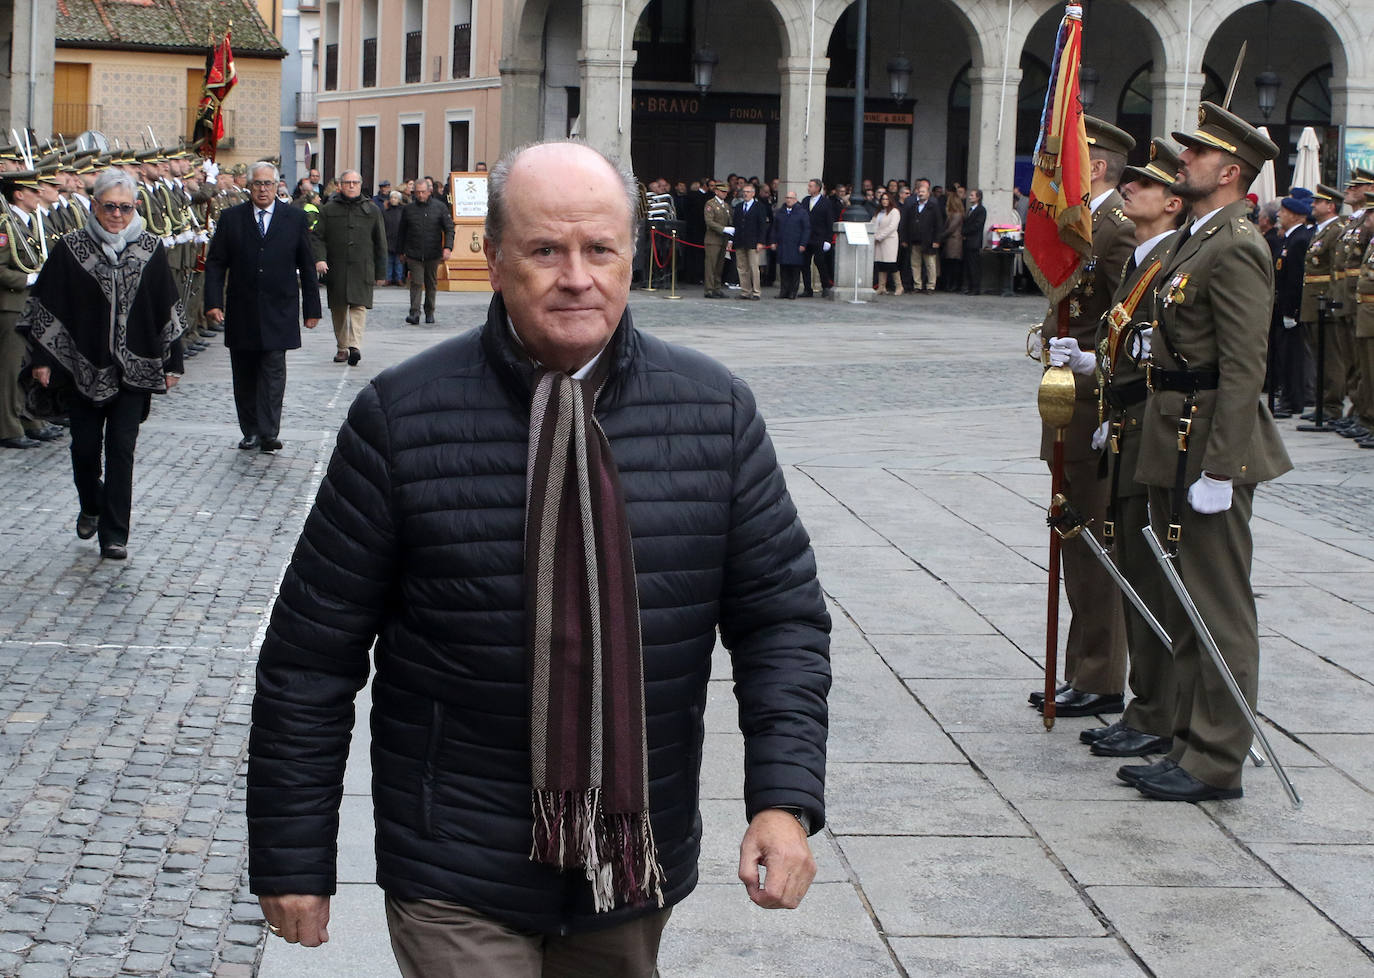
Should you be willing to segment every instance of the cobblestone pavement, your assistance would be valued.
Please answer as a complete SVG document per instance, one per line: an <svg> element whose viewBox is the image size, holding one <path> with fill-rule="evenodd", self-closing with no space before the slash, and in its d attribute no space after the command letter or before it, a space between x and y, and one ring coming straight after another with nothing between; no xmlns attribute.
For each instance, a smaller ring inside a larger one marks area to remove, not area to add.
<svg viewBox="0 0 1374 978"><path fill-rule="evenodd" d="M380 290L360 368L336 366L326 324L290 359L280 455L237 452L226 353L216 346L190 362L184 384L156 403L139 439L130 561L110 563L71 532L77 505L63 445L0 455L0 542L0 976L235 976L308 973L277 941L275 971L264 966L261 915L245 887L244 766L255 653L275 591L350 401L372 374L483 318L487 296L440 295L439 327L404 327L402 293ZM1045 932L1090 946L1100 974L1201 974L1153 953L1161 923L1122 910L1129 886L1087 895L1093 880L1049 828L1026 834L1037 803L1004 786L975 746L985 728L950 679L972 674L1017 697L1033 675L1041 531L1033 524L1047 482L1033 452L1035 370L1019 353L1027 325L1039 317L1039 300L924 296L869 303L664 301L638 292L631 300L639 325L721 357L754 386L820 553L841 647L862 633L900 676L934 676L904 702L921 708L911 728L836 729L831 748L839 790L834 821L841 832L857 797L870 797L882 818L904 822L864 764L895 744L960 775L963 807L943 831L884 844L882 827L817 840L822 870L805 936L814 946L794 974L995 974L949 966L948 939L920 935L965 933L960 921L914 928L911 913L942 919L935 905L895 908L883 865L919 864L929 846L955 853L983 833L1001 841L966 854L974 874L1052 854L1064 893L1083 895L1087 912ZM1350 865L1368 867L1370 776L1369 650L1312 622L1322 616L1374 618L1368 561L1374 560L1374 455L1321 435L1299 444L1300 472L1262 491L1255 521L1300 574L1333 576L1317 597L1260 566L1256 586L1270 595L1296 594L1282 606L1262 597L1261 622L1336 669L1354 717L1322 727L1269 717L1307 751L1299 765L1334 765L1351 828ZM1373 931L1323 900L1307 850L1277 843L1331 841L1263 831L1269 865L1295 867L1271 890L1236 890L1258 901L1292 895L1322 921L1318 943L1340 974L1367 974ZM953 660L934 672L903 670L910 627L875 622L906 603L892 588L920 566L917 591L989 620L950 645ZM769 958L752 958L746 941L766 934L750 916L744 948L714 959L709 944L729 945L705 907L726 891L733 871L706 860L703 894L680 912L680 933L705 942L694 950L678 938L667 975L756 973ZM1008 547L997 560L918 546L927 521L997 531ZM929 512L881 535L879 482L891 493L918 491ZM946 895L974 917L1005 899L965 878ZM713 761L738 780L737 744L725 728L712 731ZM703 793L708 814L735 829L734 794ZM856 894L855 912L872 924L858 951L843 927ZM891 567L848 564L846 554L910 555ZM1248 839L1245 824L1220 816L1216 827ZM1004 674L976 660L984 646L990 662L1016 662ZM1015 806L1007 829L987 805ZM1022 912L1035 915L1041 893L1029 892ZM353 963L332 974L376 974ZM1236 886L1276 885L1241 874ZM994 781L1001 803L977 794ZM981 944L973 956L1006 961ZM841 690L836 717L853 706ZM1309 544L1325 556L1304 561Z"/></svg>

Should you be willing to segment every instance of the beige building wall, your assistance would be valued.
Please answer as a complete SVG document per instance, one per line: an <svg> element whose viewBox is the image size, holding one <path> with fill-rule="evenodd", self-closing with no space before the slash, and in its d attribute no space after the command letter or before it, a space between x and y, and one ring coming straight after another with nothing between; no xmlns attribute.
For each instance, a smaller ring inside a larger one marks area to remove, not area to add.
<svg viewBox="0 0 1374 978"><path fill-rule="evenodd" d="M189 137L194 116L188 72L203 72L204 58L189 55L93 50L63 47L56 50L56 61L90 65L89 100L99 116L90 122L113 143L117 138L121 145L144 146L148 125L164 146ZM281 62L274 59L253 59L236 56L237 84L226 101L226 141L232 137L232 146L223 148L217 158L222 165L274 157L278 153Z"/></svg>
<svg viewBox="0 0 1374 978"><path fill-rule="evenodd" d="M376 0L377 60L376 86L362 88L364 0L341 0L322 4L322 44L317 101L321 147L335 133L335 174L360 165L360 128L375 128L374 182L389 178L393 184L414 176L431 175L442 180L450 169L450 123L466 123L468 166L496 161L500 146L500 78L498 65L501 40L501 3L497 0L470 0L471 54L469 77L452 78L454 11L467 16L469 4L445 0L421 1L423 41L420 81L405 82L405 43L407 7L416 0ZM420 140L417 173L403 173L403 126L419 125ZM325 90L323 46L336 35L339 47L337 91Z"/></svg>

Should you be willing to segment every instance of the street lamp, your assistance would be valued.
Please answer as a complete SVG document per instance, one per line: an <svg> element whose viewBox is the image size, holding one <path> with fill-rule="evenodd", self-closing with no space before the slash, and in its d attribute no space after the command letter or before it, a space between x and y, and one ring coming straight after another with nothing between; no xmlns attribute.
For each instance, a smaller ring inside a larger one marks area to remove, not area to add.
<svg viewBox="0 0 1374 978"><path fill-rule="evenodd" d="M1091 66L1086 65L1081 68L1079 79L1080 91L1080 99L1082 107L1085 112L1091 109L1095 102L1096 90L1100 77L1098 71Z"/></svg>
<svg viewBox="0 0 1374 978"><path fill-rule="evenodd" d="M1267 121L1275 107L1281 80L1278 74L1272 70L1267 69L1255 77L1255 83L1259 110Z"/></svg>
<svg viewBox="0 0 1374 978"><path fill-rule="evenodd" d="M910 78L912 73L912 65L909 59L899 52L897 56L888 62L887 69L889 74L890 92L892 99L899 105L905 101L908 95Z"/></svg>
<svg viewBox="0 0 1374 978"><path fill-rule="evenodd" d="M700 94L704 96L710 88L712 83L714 70L719 61L719 57L709 45L704 45L695 52L692 61L694 82Z"/></svg>

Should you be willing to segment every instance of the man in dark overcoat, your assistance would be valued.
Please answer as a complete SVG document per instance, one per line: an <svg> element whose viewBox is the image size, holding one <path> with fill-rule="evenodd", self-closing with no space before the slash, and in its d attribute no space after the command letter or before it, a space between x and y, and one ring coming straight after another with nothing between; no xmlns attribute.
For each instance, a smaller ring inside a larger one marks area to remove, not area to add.
<svg viewBox="0 0 1374 978"><path fill-rule="evenodd" d="M799 203L795 191L788 191L770 226L770 236L781 275L778 298L796 300L803 268L807 262L807 247L810 236L810 219L806 208Z"/></svg>
<svg viewBox="0 0 1374 978"><path fill-rule="evenodd" d="M360 362L366 310L372 307L374 283L385 282L387 270L387 238L381 210L372 200L361 193L361 176L357 170L348 170L340 176L340 190L320 209L320 218L310 233L318 274L327 274L326 293L336 339L335 362L356 365Z"/></svg>
<svg viewBox="0 0 1374 978"><path fill-rule="evenodd" d="M229 348L236 410L243 437L238 448L272 453L280 449L279 432L286 374L285 351L301 347L300 321L303 304L305 327L312 330L322 317L319 290L305 212L276 201L277 170L271 163L259 162L249 170L250 200L223 211L206 258L205 315L211 322L224 322L225 345Z"/></svg>

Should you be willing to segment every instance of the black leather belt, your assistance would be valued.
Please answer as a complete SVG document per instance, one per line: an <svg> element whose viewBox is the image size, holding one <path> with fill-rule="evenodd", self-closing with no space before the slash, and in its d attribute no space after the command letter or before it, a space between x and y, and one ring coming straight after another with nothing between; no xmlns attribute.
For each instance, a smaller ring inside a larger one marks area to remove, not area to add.
<svg viewBox="0 0 1374 978"><path fill-rule="evenodd" d="M1121 411L1145 401L1149 392L1144 378L1139 378L1133 381L1123 384L1109 383L1105 389L1105 398L1112 407Z"/></svg>
<svg viewBox="0 0 1374 978"><path fill-rule="evenodd" d="M1189 394L1209 390L1217 390L1219 382L1219 371L1166 370L1147 364L1146 383L1150 391L1177 391Z"/></svg>

